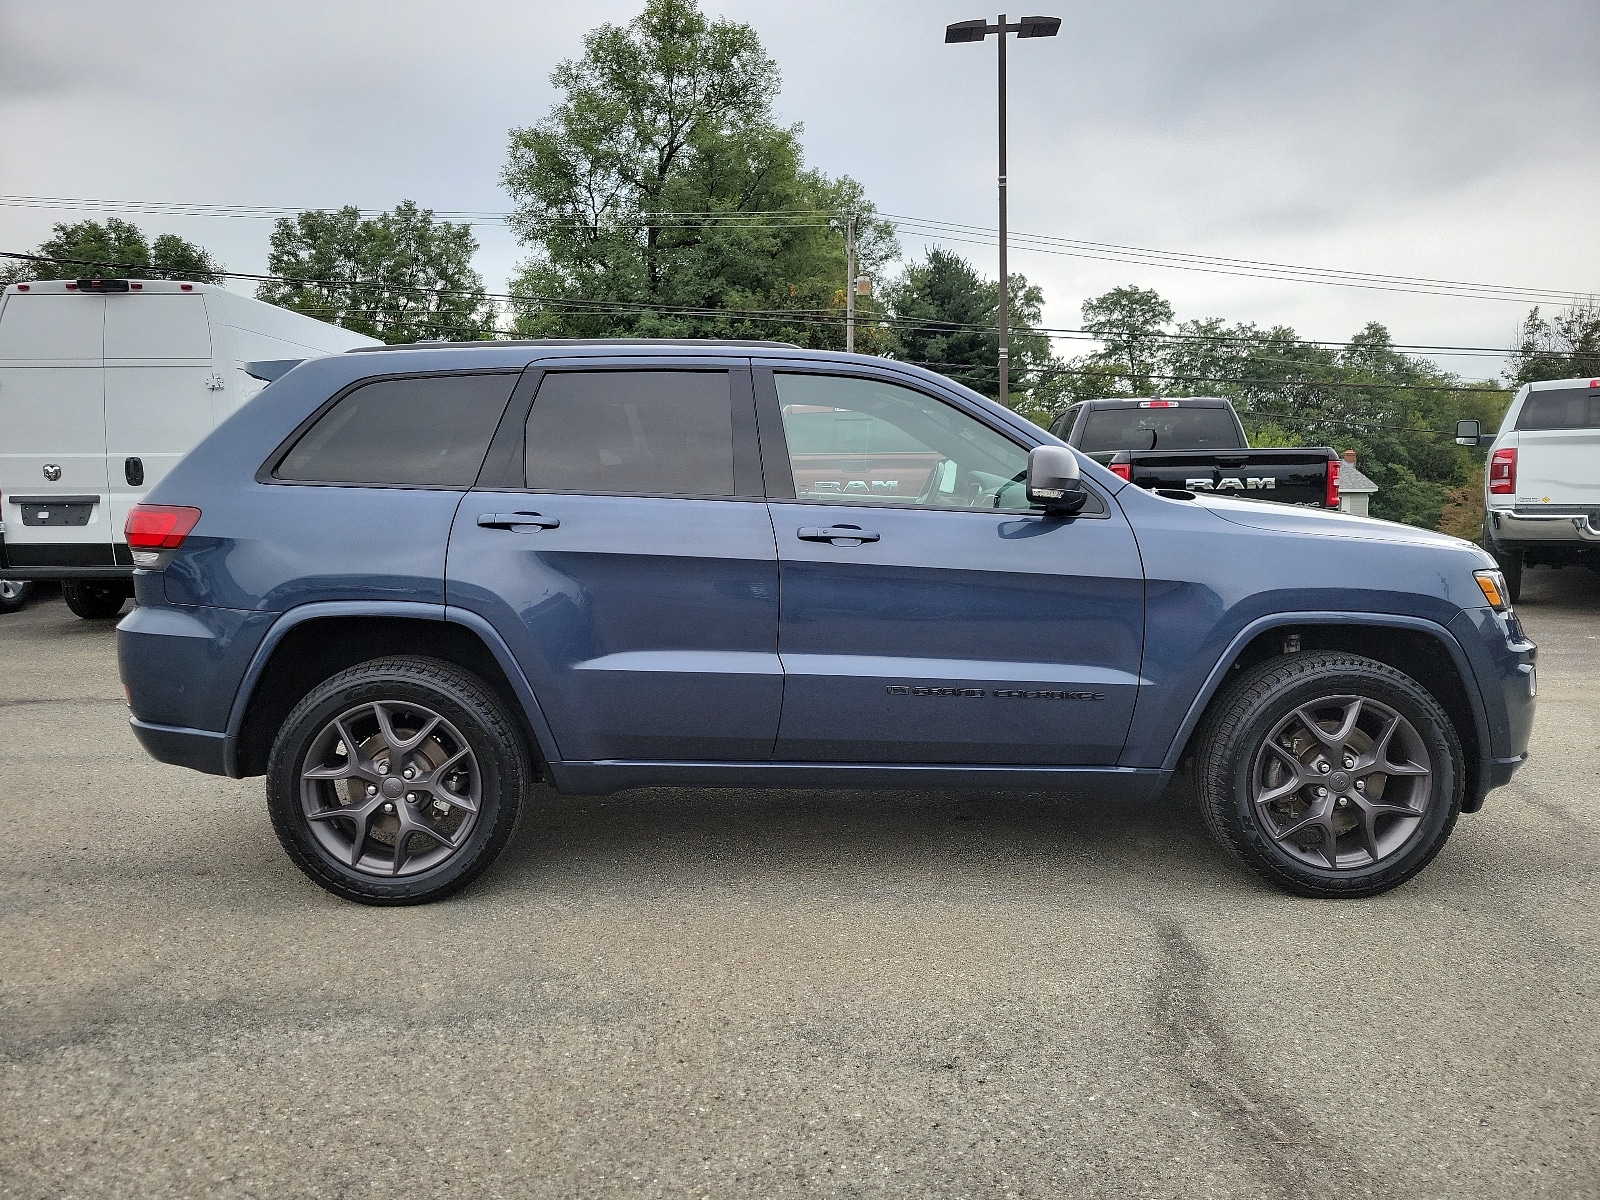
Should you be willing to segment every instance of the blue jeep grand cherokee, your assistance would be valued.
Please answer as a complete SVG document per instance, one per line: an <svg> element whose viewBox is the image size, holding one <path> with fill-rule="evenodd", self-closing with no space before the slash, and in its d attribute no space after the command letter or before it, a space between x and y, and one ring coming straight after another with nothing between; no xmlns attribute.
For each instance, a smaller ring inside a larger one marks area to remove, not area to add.
<svg viewBox="0 0 1600 1200"><path fill-rule="evenodd" d="M1192 762L1209 825L1224 845L1273 883L1305 895L1363 897L1397 885L1428 864L1463 811L1471 811L1524 760L1534 708L1534 659L1487 554L1459 539L1335 513L1133 488L1024 420L944 378L898 363L769 343L506 342L373 350L305 362L268 387L172 470L128 521L138 605L118 630L135 734L158 760L234 777L265 775L271 818L288 853L314 881L348 899L384 905L428 901L464 887L508 841L531 783L591 794L645 785L1089 789L1142 799L1158 797L1181 762Z"/></svg>

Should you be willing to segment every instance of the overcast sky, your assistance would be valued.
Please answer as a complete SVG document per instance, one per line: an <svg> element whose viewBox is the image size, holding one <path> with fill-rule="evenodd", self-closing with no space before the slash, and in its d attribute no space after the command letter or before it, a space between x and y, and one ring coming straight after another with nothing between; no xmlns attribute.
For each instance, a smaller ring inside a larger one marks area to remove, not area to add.
<svg viewBox="0 0 1600 1200"><path fill-rule="evenodd" d="M1060 38L1011 43L1011 220L1012 230L1185 253L1561 291L1600 292L1600 5L1593 0L1073 3L1039 3L1065 19ZM0 0L0 195L384 209L407 197L439 210L504 212L509 203L499 184L508 127L537 123L552 105L551 68L578 53L587 27L633 17L643 1L438 0ZM703 0L709 13L752 23L784 71L779 116L801 124L809 165L859 179L882 212L988 227L994 226L995 44L944 46L945 23L984 15L961 0ZM1498 347L1509 344L1528 303L1292 283L1014 249L1011 266L1045 287L1049 325L1076 327L1082 300L1125 282L1158 289L1185 316L1293 325L1303 336L1340 341L1376 318L1402 343ZM207 245L233 270L264 271L269 220L130 215L150 232L175 232ZM0 249L30 249L76 212L0 205ZM480 226L480 270L500 290L521 252L503 227ZM1442 361L1472 378L1493 375L1498 356L1453 356ZM992 276L994 246L951 243ZM903 236L907 256L921 254L925 240Z"/></svg>

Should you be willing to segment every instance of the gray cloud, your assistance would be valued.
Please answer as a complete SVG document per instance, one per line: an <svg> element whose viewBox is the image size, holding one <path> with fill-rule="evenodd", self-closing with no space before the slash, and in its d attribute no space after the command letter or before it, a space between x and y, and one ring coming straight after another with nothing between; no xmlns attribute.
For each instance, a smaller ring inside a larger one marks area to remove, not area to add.
<svg viewBox="0 0 1600 1200"><path fill-rule="evenodd" d="M1365 270L1569 288L1595 286L1600 260L1590 213L1600 178L1592 143L1600 112L1600 8L1590 0L1186 3L1074 3L1051 8L1066 20L1060 39L1012 45L1013 228L1095 240ZM136 5L109 0L10 0L0 8L0 193L267 204L388 206L407 196L441 209L499 210L506 129L539 120L553 99L547 75L598 20L627 21L640 0L577 6L521 0L231 0ZM781 117L802 123L812 165L859 178L883 210L981 225L993 224L994 47L942 45L945 22L980 15L963 0L704 1L708 10L755 24L785 72ZM1376 316L1405 341L1503 345L1522 313L1517 305L1310 287L1017 252L1012 263L1045 285L1053 323L1074 325L1080 299L1125 281L1161 288L1185 314L1292 323L1314 337L1342 337ZM134 218L206 242L239 270L263 267L269 223L251 220ZM0 208L0 248L28 248L68 214ZM482 268L500 285L520 253L503 229L482 228ZM956 245L992 273L993 248Z"/></svg>

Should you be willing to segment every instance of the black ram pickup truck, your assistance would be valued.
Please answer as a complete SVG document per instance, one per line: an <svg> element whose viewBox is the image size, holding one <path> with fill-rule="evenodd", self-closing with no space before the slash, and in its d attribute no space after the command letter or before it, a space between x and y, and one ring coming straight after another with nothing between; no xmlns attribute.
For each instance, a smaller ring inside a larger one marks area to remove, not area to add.
<svg viewBox="0 0 1600 1200"><path fill-rule="evenodd" d="M1303 506L1337 509L1339 505L1339 457L1332 448L1251 449L1239 418L1226 398L1187 397L1175 399L1116 398L1084 401L1068 409L1052 424L1050 432L1137 486L1152 489L1215 493Z"/></svg>

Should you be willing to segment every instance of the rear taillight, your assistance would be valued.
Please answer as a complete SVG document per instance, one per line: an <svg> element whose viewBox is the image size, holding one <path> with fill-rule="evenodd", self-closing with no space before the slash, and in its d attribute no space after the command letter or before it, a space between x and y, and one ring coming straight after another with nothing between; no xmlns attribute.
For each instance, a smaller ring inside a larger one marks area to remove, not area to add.
<svg viewBox="0 0 1600 1200"><path fill-rule="evenodd" d="M130 511L125 526L125 536L136 565L145 568L162 566L172 551L177 550L201 518L201 510L193 507L150 504L138 504Z"/></svg>
<svg viewBox="0 0 1600 1200"><path fill-rule="evenodd" d="M1111 463L1108 468L1113 474L1126 481L1131 482L1131 463Z"/></svg>
<svg viewBox="0 0 1600 1200"><path fill-rule="evenodd" d="M1514 447L1494 450L1489 464L1488 475L1488 489L1491 494L1514 494L1516 487L1516 469L1517 451Z"/></svg>
<svg viewBox="0 0 1600 1200"><path fill-rule="evenodd" d="M1326 485L1325 508L1331 510L1339 508L1340 502L1340 473L1341 463L1339 459L1329 460Z"/></svg>

